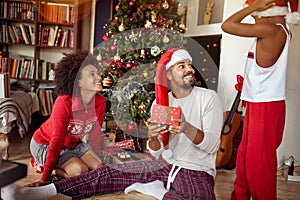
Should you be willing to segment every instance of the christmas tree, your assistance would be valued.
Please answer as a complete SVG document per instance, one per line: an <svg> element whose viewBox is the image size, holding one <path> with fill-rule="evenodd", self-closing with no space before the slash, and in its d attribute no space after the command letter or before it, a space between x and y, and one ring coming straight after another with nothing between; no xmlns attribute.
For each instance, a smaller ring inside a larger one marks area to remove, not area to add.
<svg viewBox="0 0 300 200"><path fill-rule="evenodd" d="M104 42L97 46L94 53L103 68L103 78L104 94L111 103L110 111L106 113L106 117L113 116L114 120L117 121L119 127L128 132L132 131L143 121L149 119L149 109L151 104L155 97L154 88L154 81L156 65L162 53L171 48L184 46L186 41L183 35L185 28L184 20L186 15L180 13L179 1L173 0L120 0L115 8L116 14L108 22L105 26L106 33L102 38ZM134 123L136 125L131 128L127 125Z"/></svg>

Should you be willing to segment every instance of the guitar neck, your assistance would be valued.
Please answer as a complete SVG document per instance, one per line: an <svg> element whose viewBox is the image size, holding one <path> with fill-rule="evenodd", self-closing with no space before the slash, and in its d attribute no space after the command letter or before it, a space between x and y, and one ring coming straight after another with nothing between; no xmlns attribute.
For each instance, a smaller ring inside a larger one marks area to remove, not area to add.
<svg viewBox="0 0 300 200"><path fill-rule="evenodd" d="M240 102L241 91L238 91L237 95L236 96L233 104L231 108L230 112L226 121L225 124L231 125L233 117L234 117L234 113L236 112Z"/></svg>

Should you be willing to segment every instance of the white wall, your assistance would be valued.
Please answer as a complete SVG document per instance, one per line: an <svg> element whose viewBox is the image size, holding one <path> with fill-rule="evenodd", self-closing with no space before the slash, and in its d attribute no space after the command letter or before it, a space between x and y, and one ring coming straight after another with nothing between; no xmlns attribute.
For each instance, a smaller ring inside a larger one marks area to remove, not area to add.
<svg viewBox="0 0 300 200"><path fill-rule="evenodd" d="M293 35L292 43L290 48L289 61L287 80L287 112L286 123L283 141L277 152L278 156L278 163L280 167L283 164L285 159L292 155L299 161L300 159L300 136L299 132L300 128L300 80L298 76L300 73L300 26L291 28ZM236 93L234 86L236 83L236 75L239 74L243 75L246 56L249 48L252 43L253 39L237 37L223 33L221 48L221 56L218 92L222 100L225 109L229 110L234 99L233 99ZM229 1L225 1L224 10L224 15L223 19L225 19L233 13L242 8L243 0L231 0ZM252 21L251 17L244 19L249 22Z"/></svg>
<svg viewBox="0 0 300 200"><path fill-rule="evenodd" d="M278 148L278 154L279 164L283 163L286 158L292 155L296 158L296 160L300 161L300 143L299 145L300 137L300 133L299 135L300 127L300 78L299 80L300 71L300 26L295 26L290 28L292 32L292 42L290 47L288 64L287 85L287 113L285 130L284 137L282 145ZM298 165L300 164L298 161Z"/></svg>

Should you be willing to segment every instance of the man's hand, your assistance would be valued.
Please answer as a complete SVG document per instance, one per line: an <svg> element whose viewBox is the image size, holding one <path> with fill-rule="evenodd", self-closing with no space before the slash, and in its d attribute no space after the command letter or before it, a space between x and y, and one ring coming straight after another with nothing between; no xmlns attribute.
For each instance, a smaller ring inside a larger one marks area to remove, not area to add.
<svg viewBox="0 0 300 200"><path fill-rule="evenodd" d="M179 125L177 126L172 126L168 127L167 125L167 130L169 130L169 132L173 134L177 134L185 131L187 127L188 124L187 123L185 119L185 117L183 113L181 113L181 117L180 119L172 118L171 117L171 121L175 122L179 122Z"/></svg>
<svg viewBox="0 0 300 200"><path fill-rule="evenodd" d="M148 128L148 136L149 140L157 140L158 135L164 134L164 133L168 132L167 127L167 126L160 124L154 124L150 122L150 119L148 119L146 123L146 124Z"/></svg>

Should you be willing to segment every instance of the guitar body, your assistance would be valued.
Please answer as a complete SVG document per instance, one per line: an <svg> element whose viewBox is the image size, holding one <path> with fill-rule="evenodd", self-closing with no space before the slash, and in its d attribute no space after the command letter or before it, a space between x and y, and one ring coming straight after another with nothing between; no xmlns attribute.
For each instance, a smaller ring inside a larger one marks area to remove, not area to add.
<svg viewBox="0 0 300 200"><path fill-rule="evenodd" d="M238 130L239 130L241 123L240 115L239 114L235 112L232 119L231 124L226 124L225 122L224 127L221 136L220 146L218 151L217 152L216 163L216 167L219 168L223 168L230 160L232 156L233 150L233 145L234 139L233 139ZM229 115L230 111L226 111L225 114L225 116L226 122ZM226 132L223 131L226 130Z"/></svg>
<svg viewBox="0 0 300 200"><path fill-rule="evenodd" d="M233 138L233 146L232 155L230 159L227 164L222 168L224 169L231 170L235 168L236 166L236 160L239 146L242 139L243 127L243 122L244 120L242 115L241 117L241 121L239 129L238 129Z"/></svg>

